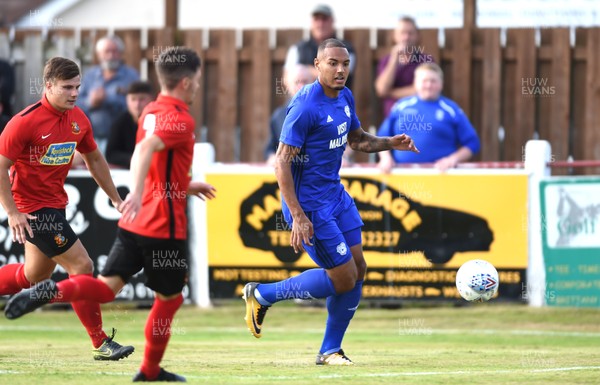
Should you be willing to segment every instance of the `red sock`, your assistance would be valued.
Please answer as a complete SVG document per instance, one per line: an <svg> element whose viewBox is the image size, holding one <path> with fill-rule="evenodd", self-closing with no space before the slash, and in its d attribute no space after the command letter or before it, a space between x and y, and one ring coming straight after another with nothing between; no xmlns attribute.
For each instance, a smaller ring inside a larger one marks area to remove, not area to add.
<svg viewBox="0 0 600 385"><path fill-rule="evenodd" d="M29 288L31 284L25 276L24 269L24 264L20 263L14 264L8 264L0 268L0 296L5 295L10 295L15 294L25 288Z"/></svg>
<svg viewBox="0 0 600 385"><path fill-rule="evenodd" d="M50 302L70 302L82 300L88 300L100 303L106 303L114 300L115 295L109 287L103 282L90 275L84 274L77 275L71 275L69 278L57 283L58 292L57 296Z"/></svg>
<svg viewBox="0 0 600 385"><path fill-rule="evenodd" d="M171 326L174 315L183 302L183 296L181 295L176 298L171 300L165 301L155 298L153 306L149 314L145 328L146 343L143 361L140 369L147 379L151 380L156 378L160 371L160 364L168 343L171 333Z"/></svg>
<svg viewBox="0 0 600 385"><path fill-rule="evenodd" d="M94 348L98 348L102 344L104 339L107 337L102 328L102 317L99 303L94 301L86 300L81 300L72 302L71 304L80 321L85 328L92 341ZM85 274L91 277L92 277L92 274ZM81 275L75 275L71 277L76 277Z"/></svg>

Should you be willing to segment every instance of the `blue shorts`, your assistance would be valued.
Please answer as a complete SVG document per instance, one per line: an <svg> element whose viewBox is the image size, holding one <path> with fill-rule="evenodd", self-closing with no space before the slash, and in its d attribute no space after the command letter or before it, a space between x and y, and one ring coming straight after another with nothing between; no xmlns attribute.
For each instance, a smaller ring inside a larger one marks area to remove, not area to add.
<svg viewBox="0 0 600 385"><path fill-rule="evenodd" d="M347 192L343 191L339 202L332 206L327 207L317 211L304 212L313 225L314 235L311 240L312 246L306 245L303 241L303 246L313 261L320 267L326 269L330 269L341 265L348 262L352 258L350 247L354 246L362 242L361 233L361 229L364 224L353 200ZM288 211L284 210L284 217L291 227L292 219Z"/></svg>

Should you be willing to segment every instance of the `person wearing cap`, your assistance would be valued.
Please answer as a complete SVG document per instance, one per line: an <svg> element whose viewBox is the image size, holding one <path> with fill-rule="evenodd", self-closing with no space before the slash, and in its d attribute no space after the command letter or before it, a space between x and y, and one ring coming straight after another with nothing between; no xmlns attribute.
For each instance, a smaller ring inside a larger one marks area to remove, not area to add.
<svg viewBox="0 0 600 385"><path fill-rule="evenodd" d="M126 94L127 111L122 112L117 118L111 126L106 149L106 159L111 167L116 167L125 169L129 169L130 165L131 157L135 148L138 124L138 120L141 115L143 110L149 103L155 99L155 94L152 86L149 82L141 81L137 81L130 84Z"/></svg>
<svg viewBox="0 0 600 385"><path fill-rule="evenodd" d="M310 36L308 40L303 40L298 42L289 48L285 59L284 70L288 71L296 65L300 64L313 66L317 53L319 45L324 41L330 38L335 38L336 34L334 26L334 15L332 9L328 5L320 4L312 10L311 15ZM347 88L351 88L352 80L352 74L356 63L356 59L353 47L349 42L342 40L349 53L350 59L350 76L346 83Z"/></svg>

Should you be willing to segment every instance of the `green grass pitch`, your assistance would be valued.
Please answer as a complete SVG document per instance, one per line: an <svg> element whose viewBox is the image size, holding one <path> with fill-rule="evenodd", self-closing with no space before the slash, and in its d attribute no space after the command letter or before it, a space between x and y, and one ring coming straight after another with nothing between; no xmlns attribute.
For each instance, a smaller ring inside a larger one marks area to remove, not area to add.
<svg viewBox="0 0 600 385"><path fill-rule="evenodd" d="M445 384L524 384L528 385L571 384L600 384L600 309L532 308L522 305L506 305L493 302L462 307L408 308L389 310L360 307L345 338L343 349L356 365L352 367L321 367L313 364L320 344L326 316L326 309L298 306L292 303L278 304L267 312L261 340L254 339L245 328L243 300L208 309L182 307L172 325L173 333L162 367L187 377L189 383L218 384ZM0 319L0 384L65 384L104 385L129 383L139 366L143 350L143 330L148 310L127 309L122 305L103 306L105 329L118 328L116 341L136 346L136 352L127 359L117 362L99 362L92 359L89 339L72 311L39 311L14 321Z"/></svg>

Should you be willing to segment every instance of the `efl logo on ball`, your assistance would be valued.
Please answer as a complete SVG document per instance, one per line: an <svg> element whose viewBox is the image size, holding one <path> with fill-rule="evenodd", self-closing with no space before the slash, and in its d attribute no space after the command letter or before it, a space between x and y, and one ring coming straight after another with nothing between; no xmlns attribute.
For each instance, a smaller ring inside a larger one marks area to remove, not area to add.
<svg viewBox="0 0 600 385"><path fill-rule="evenodd" d="M468 301L479 301L481 302L490 300L497 292L499 284L498 272L492 264L484 260L471 260L464 263L457 272L456 277L456 286L462 298Z"/></svg>

